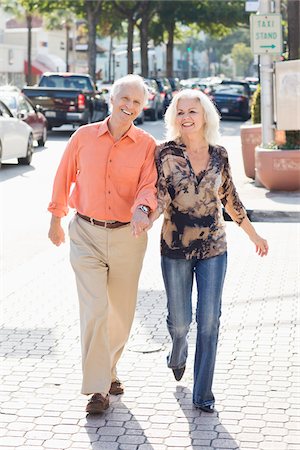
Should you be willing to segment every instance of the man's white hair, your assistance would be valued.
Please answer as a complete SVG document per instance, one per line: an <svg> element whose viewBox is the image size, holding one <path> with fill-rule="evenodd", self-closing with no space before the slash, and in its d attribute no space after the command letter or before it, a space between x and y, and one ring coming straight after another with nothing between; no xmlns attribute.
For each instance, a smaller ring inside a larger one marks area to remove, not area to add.
<svg viewBox="0 0 300 450"><path fill-rule="evenodd" d="M141 76L133 74L129 74L116 80L113 85L111 90L110 97L112 98L118 94L122 89L123 86L127 84L133 84L138 87L138 86L143 90L144 94L144 106L147 102L148 98L148 90L147 86L144 81L144 80Z"/></svg>

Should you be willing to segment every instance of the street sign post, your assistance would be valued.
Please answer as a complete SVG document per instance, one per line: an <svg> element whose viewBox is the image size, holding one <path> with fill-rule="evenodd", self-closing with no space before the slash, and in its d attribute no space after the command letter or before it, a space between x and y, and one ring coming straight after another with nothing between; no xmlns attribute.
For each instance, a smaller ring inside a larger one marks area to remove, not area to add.
<svg viewBox="0 0 300 450"><path fill-rule="evenodd" d="M280 54L282 51L282 37L281 14L254 14L250 16L251 43L251 47L254 54Z"/></svg>

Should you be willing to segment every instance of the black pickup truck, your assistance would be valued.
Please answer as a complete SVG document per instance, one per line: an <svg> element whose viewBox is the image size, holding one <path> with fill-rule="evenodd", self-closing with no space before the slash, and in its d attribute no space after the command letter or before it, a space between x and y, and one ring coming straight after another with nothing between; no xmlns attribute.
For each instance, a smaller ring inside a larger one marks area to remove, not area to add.
<svg viewBox="0 0 300 450"><path fill-rule="evenodd" d="M37 86L29 87L25 87L21 90L35 105L39 105L43 110L48 122L48 128L57 127L65 124L80 125L103 120L108 114L108 105L103 95L97 91L92 79L89 75L70 73L47 73L43 74Z"/></svg>

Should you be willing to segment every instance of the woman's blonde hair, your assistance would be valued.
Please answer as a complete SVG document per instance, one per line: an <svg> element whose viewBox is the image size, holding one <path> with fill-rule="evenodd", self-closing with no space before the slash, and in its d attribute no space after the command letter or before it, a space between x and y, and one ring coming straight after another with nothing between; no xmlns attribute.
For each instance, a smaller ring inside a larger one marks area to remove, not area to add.
<svg viewBox="0 0 300 450"><path fill-rule="evenodd" d="M179 128L176 123L178 101L182 99L198 99L204 111L204 117L205 121L204 128L204 135L209 145L215 145L220 138L219 125L220 127L220 116L215 106L206 94L198 90L188 89L183 89L174 96L171 103L166 112L165 117L165 122L167 130L166 134L166 138L168 141L180 139L181 136Z"/></svg>

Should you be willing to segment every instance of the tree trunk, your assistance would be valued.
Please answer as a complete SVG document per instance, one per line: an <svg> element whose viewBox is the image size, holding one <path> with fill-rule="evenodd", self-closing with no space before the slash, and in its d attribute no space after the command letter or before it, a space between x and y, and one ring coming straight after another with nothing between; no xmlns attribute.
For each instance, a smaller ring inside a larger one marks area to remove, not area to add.
<svg viewBox="0 0 300 450"><path fill-rule="evenodd" d="M148 32L149 25L150 17L149 19L150 6L150 2L145 0L142 4L141 15L141 22L139 27L140 31L140 36L141 58L141 75L146 78L149 76L149 72L148 51L148 39L149 41Z"/></svg>
<svg viewBox="0 0 300 450"><path fill-rule="evenodd" d="M102 0L98 0L94 1L86 1L86 12L88 27L88 67L89 73L95 83L96 79L96 57L97 53L96 40L96 32L97 20L101 7Z"/></svg>
<svg viewBox="0 0 300 450"><path fill-rule="evenodd" d="M112 82L114 77L113 76L113 66L114 62L113 45L113 38L114 37L110 36L109 57L109 61L108 70L109 68L108 78L110 83Z"/></svg>
<svg viewBox="0 0 300 450"><path fill-rule="evenodd" d="M133 18L129 17L128 18L128 25L127 44L127 70L128 74L132 74L134 69L133 58L133 49L134 29L134 22Z"/></svg>
<svg viewBox="0 0 300 450"><path fill-rule="evenodd" d="M175 22L173 22L168 25L167 29L168 33L168 41L166 47L166 76L169 77L173 77L173 56L174 38Z"/></svg>
<svg viewBox="0 0 300 450"><path fill-rule="evenodd" d="M70 68L69 59L69 54L70 44L69 46L70 40L70 26L67 22L65 25L66 37L66 51L65 56L66 72L69 72Z"/></svg>
<svg viewBox="0 0 300 450"><path fill-rule="evenodd" d="M300 58L300 37L299 33L300 25L300 5L299 1L292 0L288 0L287 10L288 14L288 40L289 56L289 60L294 60Z"/></svg>
<svg viewBox="0 0 300 450"><path fill-rule="evenodd" d="M32 59L31 55L32 49L32 17L31 13L27 13L26 15L27 27L28 31L27 50L27 67L26 82L28 86L32 85Z"/></svg>

